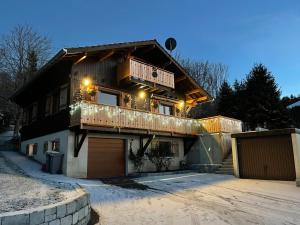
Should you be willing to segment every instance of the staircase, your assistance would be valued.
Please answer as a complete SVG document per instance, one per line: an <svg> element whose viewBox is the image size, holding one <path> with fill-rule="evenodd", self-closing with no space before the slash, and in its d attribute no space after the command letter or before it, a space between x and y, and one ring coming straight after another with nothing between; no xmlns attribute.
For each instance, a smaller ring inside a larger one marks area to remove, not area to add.
<svg viewBox="0 0 300 225"><path fill-rule="evenodd" d="M234 175L233 174L233 164L232 153L230 153L223 161L221 166L217 169L215 173L220 174Z"/></svg>

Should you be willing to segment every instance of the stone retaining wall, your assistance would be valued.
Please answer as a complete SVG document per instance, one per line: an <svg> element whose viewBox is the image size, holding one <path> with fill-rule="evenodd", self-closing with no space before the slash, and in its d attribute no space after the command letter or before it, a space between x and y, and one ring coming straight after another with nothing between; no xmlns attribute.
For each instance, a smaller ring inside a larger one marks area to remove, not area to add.
<svg viewBox="0 0 300 225"><path fill-rule="evenodd" d="M88 193L81 189L76 189L79 195L74 198L70 199L54 204L33 209L10 212L0 214L0 225L87 225L89 221L90 217L90 197Z"/></svg>

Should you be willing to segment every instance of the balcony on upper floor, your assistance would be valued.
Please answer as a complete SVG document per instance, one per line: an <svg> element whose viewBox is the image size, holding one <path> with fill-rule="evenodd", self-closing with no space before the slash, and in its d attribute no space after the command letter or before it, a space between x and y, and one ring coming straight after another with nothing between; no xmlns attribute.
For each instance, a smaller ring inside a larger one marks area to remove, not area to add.
<svg viewBox="0 0 300 225"><path fill-rule="evenodd" d="M161 86L173 89L175 88L174 75L175 74L171 72L146 63L134 58L131 58L127 59L122 63L118 66L118 78L119 82L124 81L128 81L133 83L142 84L148 84L153 87L153 86L156 87L156 85L161 85Z"/></svg>

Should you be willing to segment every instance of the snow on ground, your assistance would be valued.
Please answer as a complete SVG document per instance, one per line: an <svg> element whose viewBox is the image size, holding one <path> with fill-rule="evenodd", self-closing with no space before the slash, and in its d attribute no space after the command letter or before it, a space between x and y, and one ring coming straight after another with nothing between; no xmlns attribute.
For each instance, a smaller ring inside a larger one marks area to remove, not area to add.
<svg viewBox="0 0 300 225"><path fill-rule="evenodd" d="M42 182L39 180L31 178L25 175L20 169L10 162L1 157L1 152L0 155L0 213L20 210L33 208L58 202L66 199L71 196L75 196L76 193L74 189L63 187Z"/></svg>
<svg viewBox="0 0 300 225"><path fill-rule="evenodd" d="M89 180L69 178L62 175L51 175L43 173L38 169L36 163L22 156L15 153L7 153L6 156L17 161L21 168L25 170L35 177L42 178L51 181L56 180L70 184L78 184L86 189L91 195L91 199L92 207L100 214L100 220L102 225L141 225L146 224L185 225L212 224L216 225L229 224L300 224L300 188L295 186L295 182L271 181L237 179L232 176L224 175L191 173L172 175L145 177L134 179L139 185L146 185L147 189L143 190L130 188L122 188L117 185L109 185L97 180Z"/></svg>

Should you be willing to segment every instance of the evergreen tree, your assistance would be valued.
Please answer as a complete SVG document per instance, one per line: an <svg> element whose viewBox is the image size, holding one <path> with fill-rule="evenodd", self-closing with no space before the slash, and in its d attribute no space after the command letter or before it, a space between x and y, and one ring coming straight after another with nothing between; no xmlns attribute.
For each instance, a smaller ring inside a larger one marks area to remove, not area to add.
<svg viewBox="0 0 300 225"><path fill-rule="evenodd" d="M233 117L232 108L234 104L234 93L231 87L228 83L227 81L224 81L221 86L217 98L218 104L218 108L217 110L219 115L227 116L229 117Z"/></svg>
<svg viewBox="0 0 300 225"><path fill-rule="evenodd" d="M275 81L274 77L271 73L265 66L261 64L256 64L250 72L246 79L245 84L245 96L242 98L245 108L244 120L251 129L255 129L258 125L259 126L265 127L270 129L287 127L289 123L287 113L284 107L281 103L280 97L281 93Z"/></svg>

